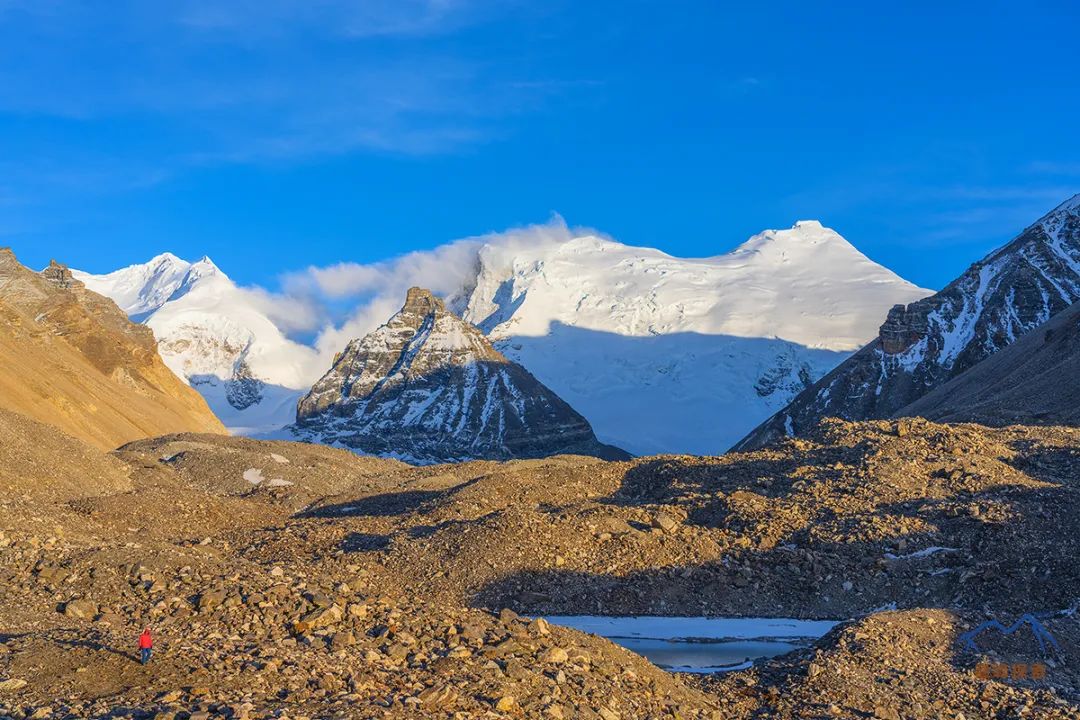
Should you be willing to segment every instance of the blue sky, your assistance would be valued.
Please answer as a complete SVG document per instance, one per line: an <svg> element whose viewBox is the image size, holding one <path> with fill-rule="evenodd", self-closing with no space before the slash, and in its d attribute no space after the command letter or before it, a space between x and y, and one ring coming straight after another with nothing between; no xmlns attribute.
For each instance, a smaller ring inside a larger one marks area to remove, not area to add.
<svg viewBox="0 0 1080 720"><path fill-rule="evenodd" d="M460 238L563 216L569 224L597 228L626 243L653 246L683 257L723 253L760 230L814 217L837 229L867 254L922 286L937 287L1080 188L1080 42L1080 5L1074 2L728 3L703 0L543 0L233 0L134 1L0 0L0 245L11 245L25 262L40 267L52 256L91 272L113 269L167 250L192 258L208 254L237 281L269 285L290 271L344 261L366 263Z"/></svg>

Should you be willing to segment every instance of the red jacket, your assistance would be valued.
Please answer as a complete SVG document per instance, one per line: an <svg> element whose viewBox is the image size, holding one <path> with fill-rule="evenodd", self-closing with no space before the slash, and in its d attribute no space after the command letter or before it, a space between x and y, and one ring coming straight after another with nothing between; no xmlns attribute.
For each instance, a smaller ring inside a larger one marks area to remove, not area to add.
<svg viewBox="0 0 1080 720"><path fill-rule="evenodd" d="M153 642L152 637L149 631L144 631L139 638L139 649L151 649L153 646Z"/></svg>

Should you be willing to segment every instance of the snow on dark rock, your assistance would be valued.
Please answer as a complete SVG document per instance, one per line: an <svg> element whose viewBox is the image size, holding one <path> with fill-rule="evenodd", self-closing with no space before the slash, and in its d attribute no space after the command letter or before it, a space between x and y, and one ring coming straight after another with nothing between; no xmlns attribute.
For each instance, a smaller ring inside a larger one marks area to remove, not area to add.
<svg viewBox="0 0 1080 720"><path fill-rule="evenodd" d="M599 443L587 421L522 367L502 356L479 330L448 311L442 301L425 289L411 288L403 308L389 322L362 338L353 341L338 355L331 369L298 404L297 422L289 431L298 439L342 446L365 453L396 456L415 462L428 463L474 459L532 458L567 453L613 458L626 457L622 450Z"/></svg>
<svg viewBox="0 0 1080 720"><path fill-rule="evenodd" d="M852 420L887 418L1012 343L1080 299L1080 195L1076 195L1037 221L1006 245L975 264L943 290L918 302L892 308L876 339L793 400L791 404L756 429L735 447L742 450L760 447L787 435L803 435L822 418L832 416Z"/></svg>

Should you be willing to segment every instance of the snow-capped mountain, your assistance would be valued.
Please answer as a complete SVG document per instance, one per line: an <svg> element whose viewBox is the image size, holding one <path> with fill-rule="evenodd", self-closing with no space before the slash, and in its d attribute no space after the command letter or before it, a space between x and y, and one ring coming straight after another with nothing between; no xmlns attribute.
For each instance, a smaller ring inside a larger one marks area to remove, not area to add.
<svg viewBox="0 0 1080 720"><path fill-rule="evenodd" d="M91 290L113 299L129 316L151 327L158 342L159 352L169 368L199 391L220 419L233 433L250 434L279 428L294 420L296 403L318 373L316 351L291 340L259 308L254 296L233 283L208 257L191 264L171 254L163 254L142 265L136 265L104 275L73 273Z"/></svg>
<svg viewBox="0 0 1080 720"><path fill-rule="evenodd" d="M893 307L877 338L739 443L739 450L759 447L786 435L800 434L812 428L821 417L832 416L857 419L890 417L914 401L1002 349L1080 299L1080 194L1045 215L1005 246L975 264L942 291L911 305Z"/></svg>
<svg viewBox="0 0 1080 720"><path fill-rule="evenodd" d="M341 446L366 453L398 456L414 462L431 463L480 458L499 459L539 457L562 453L588 454L612 458L626 455L616 449L600 445L586 420L525 370L499 354L481 332L446 310L444 303L426 290L412 287L401 310L384 325L360 339L352 341L336 359L332 368L299 404L296 424L285 433L297 439Z"/></svg>
<svg viewBox="0 0 1080 720"><path fill-rule="evenodd" d="M703 259L678 259L654 249L631 247L601 237L585 236L524 250L491 245L480 249L477 280L457 304L465 319L483 329L504 354L523 365L589 419L601 440L640 454L671 452L707 454L720 452L846 358L876 333L878 318L893 304L910 302L929 294L865 257L837 233L815 221L801 221L788 230L761 232L729 254Z"/></svg>
<svg viewBox="0 0 1080 720"><path fill-rule="evenodd" d="M876 333L878 320L890 306L930 295L868 259L839 235L815 221L801 221L788 230L762 232L728 254L702 259L679 259L653 249L632 247L592 234L559 233L558 238L534 243L491 241L477 244L475 265L462 275L459 287L445 295L450 310L481 329L503 355L521 365L587 419L601 441L638 453L719 453L845 359ZM230 429L262 435L295 421L295 402L326 369L314 349L291 342L259 308L250 292L236 286L207 259L192 265L169 254L105 276L78 275L89 287L111 298L154 330L167 364L201 391Z"/></svg>

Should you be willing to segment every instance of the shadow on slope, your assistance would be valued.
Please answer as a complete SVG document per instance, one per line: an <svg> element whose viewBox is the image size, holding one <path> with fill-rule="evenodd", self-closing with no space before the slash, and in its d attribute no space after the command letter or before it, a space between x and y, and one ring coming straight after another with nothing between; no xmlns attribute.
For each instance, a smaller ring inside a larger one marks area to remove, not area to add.
<svg viewBox="0 0 1080 720"><path fill-rule="evenodd" d="M721 453L754 427L788 403L797 394L847 358L851 352L814 349L777 338L753 338L685 332L659 335L629 336L553 323L544 337L517 336L496 342L497 349L519 362L587 418L600 439L639 455L678 453L706 455Z"/></svg>
<svg viewBox="0 0 1080 720"><path fill-rule="evenodd" d="M1011 612L1063 609L1080 597L1080 567L1072 560L1080 550L1080 458L1073 435L1036 442L1016 431L999 444L980 441L975 428L942 428L939 437L932 433L919 445L899 440L884 447L865 438L848 447L809 446L796 456L757 453L705 461L682 458L658 458L630 467L616 493L597 501L603 505L669 515L675 527L649 530L661 547L676 542L694 550L663 566L603 572L541 568L505 573L477 590L476 605L541 614L723 614L810 617L852 616L895 603L898 607L993 608ZM629 528L607 541L604 559L633 562L641 530ZM688 562L687 556L700 552L700 561Z"/></svg>

